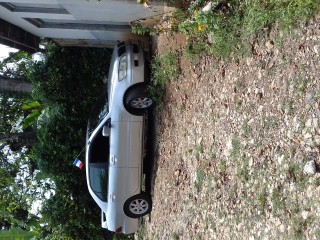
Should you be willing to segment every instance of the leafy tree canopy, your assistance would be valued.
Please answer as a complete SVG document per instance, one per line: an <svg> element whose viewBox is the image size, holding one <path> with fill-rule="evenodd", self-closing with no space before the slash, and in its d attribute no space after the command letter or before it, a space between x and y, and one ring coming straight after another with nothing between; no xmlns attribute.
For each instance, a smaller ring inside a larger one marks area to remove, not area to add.
<svg viewBox="0 0 320 240"><path fill-rule="evenodd" d="M13 52L9 53L9 56L2 61L0 63L0 72L1 76L8 78L20 78L24 79L27 74L29 67L29 66L32 62L32 58L31 54L21 51L16 51L18 52Z"/></svg>
<svg viewBox="0 0 320 240"><path fill-rule="evenodd" d="M20 52L13 54L0 64L0 75L10 78L21 78L33 83L33 94L21 99L3 94L0 98L2 111L0 135L0 210L0 225L2 230L11 230L5 233L0 233L7 236L14 234L19 234L27 236L37 234L37 239L110 239L111 234L101 228L100 216L101 212L89 195L86 184L85 172L72 166L73 160L84 147L86 124L88 116L98 96L102 94L103 84L102 80L107 73L111 53L108 49L82 48L73 47L63 48L51 42L46 42L43 54L43 61L32 61L29 55ZM15 156L9 146L18 139L20 141L25 133L36 133L38 141L27 147L27 142L23 142ZM39 218L30 212L32 202L39 199L43 201ZM13 62L17 67L11 68L9 62ZM44 192L51 192L50 196ZM52 185L48 179L54 182Z"/></svg>
<svg viewBox="0 0 320 240"><path fill-rule="evenodd" d="M85 145L85 133L88 116L98 96L102 94L103 84L102 80L106 74L111 56L110 51L105 49L81 48L62 48L50 42L46 44L47 51L44 55L44 61L36 62L31 65L27 77L34 85L33 98L39 102L44 110L38 121L38 143L34 148L30 156L37 164L44 178L48 177L54 181L55 185L54 194L44 202L41 213L42 217L41 221L45 226L41 228L40 239L64 239L106 239L106 232L101 228L100 217L100 211L89 195L86 184L85 173L72 165L74 159Z"/></svg>

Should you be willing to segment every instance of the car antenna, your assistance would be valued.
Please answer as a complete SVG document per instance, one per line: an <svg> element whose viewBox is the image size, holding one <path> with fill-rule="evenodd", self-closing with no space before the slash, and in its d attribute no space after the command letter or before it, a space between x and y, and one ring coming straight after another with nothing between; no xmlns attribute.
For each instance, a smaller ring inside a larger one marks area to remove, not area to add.
<svg viewBox="0 0 320 240"><path fill-rule="evenodd" d="M84 147L79 154L78 154L73 163L73 165L81 169L82 169L82 168L84 165L80 159L79 158L79 157L82 153L86 147Z"/></svg>
<svg viewBox="0 0 320 240"><path fill-rule="evenodd" d="M85 146L76 157L76 159L79 158L79 157L83 152L85 150L86 146Z"/></svg>

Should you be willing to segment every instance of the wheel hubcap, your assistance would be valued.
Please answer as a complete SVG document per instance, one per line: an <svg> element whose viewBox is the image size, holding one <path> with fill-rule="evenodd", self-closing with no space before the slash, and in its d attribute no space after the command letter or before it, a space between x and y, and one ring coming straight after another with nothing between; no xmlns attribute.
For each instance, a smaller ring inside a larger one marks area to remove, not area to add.
<svg viewBox="0 0 320 240"><path fill-rule="evenodd" d="M142 214L146 212L147 212L147 211L149 207L148 202L143 199L137 199L131 202L129 207L131 212L135 214Z"/></svg>
<svg viewBox="0 0 320 240"><path fill-rule="evenodd" d="M150 107L151 106L153 102L152 103L152 99L145 97L138 97L140 98L135 98L135 99L131 101L131 105L133 108L137 108L141 109Z"/></svg>

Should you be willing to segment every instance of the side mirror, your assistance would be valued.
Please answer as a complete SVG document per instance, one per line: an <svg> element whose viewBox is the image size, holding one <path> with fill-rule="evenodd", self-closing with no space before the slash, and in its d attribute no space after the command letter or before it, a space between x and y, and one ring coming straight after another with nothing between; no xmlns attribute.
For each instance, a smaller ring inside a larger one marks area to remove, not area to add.
<svg viewBox="0 0 320 240"><path fill-rule="evenodd" d="M108 123L104 126L103 125L102 134L104 137L109 137L110 135L110 129L111 125L112 124Z"/></svg>

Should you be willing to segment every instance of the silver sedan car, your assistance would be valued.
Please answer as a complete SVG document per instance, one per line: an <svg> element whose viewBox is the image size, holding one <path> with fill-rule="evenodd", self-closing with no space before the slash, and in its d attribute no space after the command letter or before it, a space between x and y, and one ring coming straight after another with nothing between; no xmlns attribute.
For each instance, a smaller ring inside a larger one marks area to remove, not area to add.
<svg viewBox="0 0 320 240"><path fill-rule="evenodd" d="M91 195L101 209L101 215L102 227L115 232L121 232L125 234L135 233L139 227L139 218L149 213L152 205L150 196L142 191L143 176L144 134L145 114L147 110L152 107L154 102L149 96L146 90L145 77L145 61L142 47L140 42L119 42L114 48L110 66L108 79L106 85L106 91L95 106L88 122L86 152L86 175L88 188Z"/></svg>

